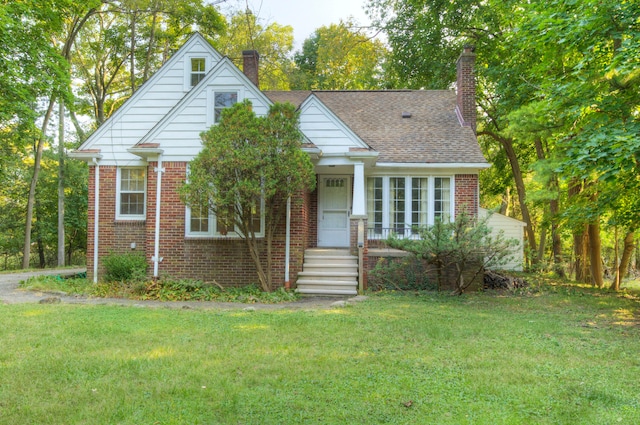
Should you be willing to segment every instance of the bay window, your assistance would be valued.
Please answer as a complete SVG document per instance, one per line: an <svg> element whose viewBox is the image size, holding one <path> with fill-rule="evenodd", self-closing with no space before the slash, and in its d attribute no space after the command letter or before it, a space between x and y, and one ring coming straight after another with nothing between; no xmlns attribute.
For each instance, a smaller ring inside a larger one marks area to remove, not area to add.
<svg viewBox="0 0 640 425"><path fill-rule="evenodd" d="M419 234L417 228L433 224L439 220L451 220L453 186L452 177L379 176L381 177L368 177L366 190L368 223L370 237L379 238L385 238L391 233L406 237Z"/></svg>

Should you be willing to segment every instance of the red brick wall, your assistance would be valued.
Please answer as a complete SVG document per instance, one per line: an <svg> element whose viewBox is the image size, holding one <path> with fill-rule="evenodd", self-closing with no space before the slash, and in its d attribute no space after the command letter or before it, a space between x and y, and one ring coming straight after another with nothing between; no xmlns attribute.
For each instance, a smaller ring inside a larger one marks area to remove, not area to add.
<svg viewBox="0 0 640 425"><path fill-rule="evenodd" d="M465 125L470 126L475 134L476 130L476 121L477 117L474 70L475 62L475 56L470 46L465 46L464 50L457 62L457 105Z"/></svg>
<svg viewBox="0 0 640 425"><path fill-rule="evenodd" d="M477 216L479 203L478 184L478 174L459 174L455 176L455 216L457 217L461 212L465 211L472 216Z"/></svg>
<svg viewBox="0 0 640 425"><path fill-rule="evenodd" d="M254 264L245 242L241 239L229 238L185 238L185 205L180 201L179 190L186 178L187 162L163 162L165 172L162 177L160 240L159 256L163 259L159 266L159 277L188 278L215 281L222 285L235 286L259 282ZM111 252L131 252L131 243L136 242L135 252L143 252L147 259L149 277L153 272L153 260L155 241L156 195L157 181L156 162L150 162L147 171L147 212L145 221L115 221L116 167L100 167L100 258ZM307 193L292 199L291 214L290 281L294 283L302 267L304 249L308 248L311 242L309 227L311 215L312 195ZM276 285L284 285L285 249L285 236L286 220L282 219L273 240L273 280ZM91 276L93 271L93 229L95 182L95 169L91 166L89 188L88 270ZM267 253L262 243L263 261ZM105 272L100 268L99 277Z"/></svg>
<svg viewBox="0 0 640 425"><path fill-rule="evenodd" d="M112 253L135 252L145 252L146 241L145 234L145 221L116 221L115 217L116 209L116 167L110 166L100 166L99 224L100 237L98 243L99 250L98 259L99 265L98 276L102 276L104 272L99 260ZM93 279L94 260L94 236L95 214L95 166L90 166L89 171L88 221L87 264L88 278ZM136 243L135 251L131 250L131 243Z"/></svg>

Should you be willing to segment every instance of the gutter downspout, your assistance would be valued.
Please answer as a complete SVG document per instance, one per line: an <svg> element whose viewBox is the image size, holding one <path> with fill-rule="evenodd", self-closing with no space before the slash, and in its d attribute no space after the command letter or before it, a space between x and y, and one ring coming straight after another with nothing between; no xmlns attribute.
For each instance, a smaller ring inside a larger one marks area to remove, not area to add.
<svg viewBox="0 0 640 425"><path fill-rule="evenodd" d="M156 190L156 201L155 224L155 231L154 254L152 258L154 265L154 270L153 274L154 280L158 278L159 263L163 260L159 257L160 231L161 193L162 174L166 171L162 166L162 154L158 154L157 167L153 170L157 173Z"/></svg>
<svg viewBox="0 0 640 425"><path fill-rule="evenodd" d="M93 282L96 283L98 282L98 271L99 237L99 207L100 185L100 169L98 163L98 159L94 157L92 160L95 168L94 179L95 177L94 204L94 257Z"/></svg>
<svg viewBox="0 0 640 425"><path fill-rule="evenodd" d="M286 214L286 229L285 252L285 280L284 284L287 291L291 288L290 279L290 238L291 216L291 197L288 197L287 201Z"/></svg>

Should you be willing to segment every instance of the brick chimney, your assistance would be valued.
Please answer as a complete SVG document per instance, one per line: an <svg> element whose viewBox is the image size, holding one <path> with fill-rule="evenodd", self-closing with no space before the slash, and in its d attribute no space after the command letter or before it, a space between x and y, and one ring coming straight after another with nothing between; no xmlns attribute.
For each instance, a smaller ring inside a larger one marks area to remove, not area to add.
<svg viewBox="0 0 640 425"><path fill-rule="evenodd" d="M259 60L259 55L257 51L253 50L245 50L242 52L243 56L243 71L246 76L259 88L258 70Z"/></svg>
<svg viewBox="0 0 640 425"><path fill-rule="evenodd" d="M457 61L457 114L463 126L469 126L476 134L476 121L477 117L476 98L476 89L474 73L475 59L474 47L470 45L465 45L463 51Z"/></svg>

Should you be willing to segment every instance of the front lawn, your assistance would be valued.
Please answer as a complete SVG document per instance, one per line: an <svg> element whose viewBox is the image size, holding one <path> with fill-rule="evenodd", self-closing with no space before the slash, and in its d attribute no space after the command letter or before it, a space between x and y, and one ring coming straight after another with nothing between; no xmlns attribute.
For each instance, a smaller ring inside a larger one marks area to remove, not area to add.
<svg viewBox="0 0 640 425"><path fill-rule="evenodd" d="M338 309L257 311L178 310L106 306L49 305L0 305L0 424L468 424L640 424L640 348L639 301L632 297L568 286L546 287L519 296L476 294L454 297L436 294L408 295L374 295L364 302Z"/></svg>

